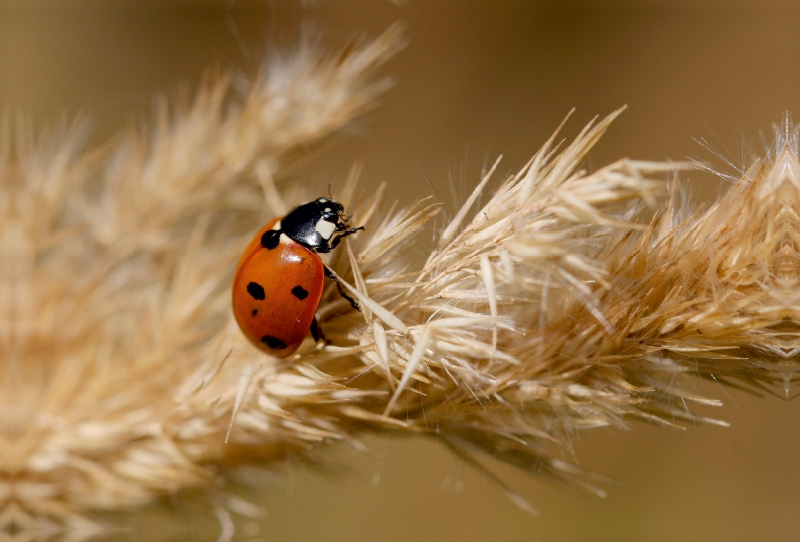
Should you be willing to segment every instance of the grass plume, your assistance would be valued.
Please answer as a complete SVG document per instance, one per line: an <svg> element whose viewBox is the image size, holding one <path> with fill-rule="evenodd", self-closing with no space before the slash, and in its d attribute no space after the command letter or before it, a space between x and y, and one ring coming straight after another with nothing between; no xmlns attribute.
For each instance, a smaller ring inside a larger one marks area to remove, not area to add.
<svg viewBox="0 0 800 542"><path fill-rule="evenodd" d="M275 179L296 159L370 107L388 83L373 71L401 45L395 26L375 41L354 44L338 55L322 56L306 48L273 62L242 91L234 93L229 76L209 80L186 108L160 107L150 133L129 132L99 151L84 151L85 131L80 123L39 133L19 122L0 121L0 234L3 379L0 383L0 504L15 518L45 517L77 525L90 510L128 508L186 488L211 485L225 466L297 456L313 457L327 442L353 442L363 430L434 435L467 462L481 469L478 451L557 483L603 496L602 480L562 459L574 434L602 426L625 426L635 417L673 427L681 421L723 423L694 414L687 405L720 403L693 393L689 381L699 376L750 389L770 390L793 383L796 328L798 197L800 176L795 129L778 130L775 150L756 163L715 207L691 217L669 179L681 164L621 160L591 173L580 168L586 155L620 112L588 124L570 144L551 137L520 172L498 180L497 163L484 172L473 194L451 218L428 199L400 209L385 202L382 190L359 193L357 169L336 196L367 231L351 237L327 260L363 308L358 313L328 284L317 314L330 344L323 347L308 341L293 359L278 362L258 352L241 335L231 315L229 282L240 251L267 216L281 213L304 199L284 201ZM514 501L533 512L533 508L506 487Z"/></svg>

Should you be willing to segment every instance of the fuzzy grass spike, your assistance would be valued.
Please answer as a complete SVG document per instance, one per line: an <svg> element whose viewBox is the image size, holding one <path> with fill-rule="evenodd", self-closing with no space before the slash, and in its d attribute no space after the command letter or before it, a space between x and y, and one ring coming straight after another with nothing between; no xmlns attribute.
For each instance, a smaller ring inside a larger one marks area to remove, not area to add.
<svg viewBox="0 0 800 542"><path fill-rule="evenodd" d="M208 82L188 108L160 108L152 134L130 133L100 151L83 151L84 130L79 124L37 134L23 123L0 122L0 182L5 193L0 231L3 280L2 318L4 369L0 415L0 498L7 516L20 526L37 517L78 526L90 510L129 508L187 488L213 486L225 467L295 457L318 459L326 443L345 441L357 447L361 431L431 434L467 462L496 479L480 462L480 452L559 484L603 496L604 480L573 465L569 441L580 431L606 426L626 427L634 417L676 428L682 422L722 423L694 413L688 404L720 405L692 391L696 376L753 389L788 388L795 381L797 262L798 182L797 134L786 122L774 151L755 164L719 204L691 218L666 180L684 165L623 160L589 173L579 166L619 112L587 126L569 145L551 138L519 173L498 181L498 162L484 172L475 191L449 221L441 204L428 200L400 209L385 205L382 188L358 195L358 167L336 197L367 231L351 237L326 260L364 309L358 313L328 285L317 313L330 345L305 344L293 359L279 362L258 352L241 335L231 315L229 284L235 261L258 225L313 195L275 184L296 159L372 105L387 82L372 80L374 70L400 46L397 28L372 42L350 47L339 56L321 57L306 49L273 63L243 92L233 93L230 77ZM503 484L513 500L533 513L534 509ZM217 516L228 526L229 514L221 507Z"/></svg>

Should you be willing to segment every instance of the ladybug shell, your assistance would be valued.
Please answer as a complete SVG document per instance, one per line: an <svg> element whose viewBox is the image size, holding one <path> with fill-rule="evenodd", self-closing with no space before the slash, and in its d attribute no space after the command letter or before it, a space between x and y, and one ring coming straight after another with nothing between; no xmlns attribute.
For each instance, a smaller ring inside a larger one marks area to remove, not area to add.
<svg viewBox="0 0 800 542"><path fill-rule="evenodd" d="M233 311L238 324L248 339L261 350L275 357L282 358L292 355L302 343L309 330L322 294L324 283L324 269L322 261L314 251L281 234L278 245L271 249L262 245L262 235L274 229L282 217L271 221L260 230L250 243L240 259L235 272L232 291Z"/></svg>

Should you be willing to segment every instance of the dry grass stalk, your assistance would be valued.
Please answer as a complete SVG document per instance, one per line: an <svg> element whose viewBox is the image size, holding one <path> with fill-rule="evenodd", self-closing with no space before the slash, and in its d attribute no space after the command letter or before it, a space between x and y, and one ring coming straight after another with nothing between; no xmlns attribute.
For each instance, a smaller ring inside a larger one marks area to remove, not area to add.
<svg viewBox="0 0 800 542"><path fill-rule="evenodd" d="M357 196L356 172L337 196L368 231L353 237L329 261L364 307L358 314L329 285L317 314L331 345L307 345L288 363L270 359L248 345L230 315L228 284L239 252L266 216L284 208L272 179L296 153L333 132L370 104L385 85L366 78L398 45L396 28L376 41L324 61L305 50L260 76L235 106L226 107L229 80L211 83L186 110L160 114L151 138L131 133L101 153L82 152L80 127L35 137L19 128L12 160L8 122L1 124L0 175L4 196L0 229L3 281L2 325L4 370L0 416L0 500L15 518L31 513L76 523L86 510L122 508L216 480L221 466L280 459L288 454L312 457L324 443L354 440L360 430L431 433L478 469L477 450L551 480L601 495L597 479L561 458L575 432L607 425L625 426L631 416L672 425L675 420L715 421L692 416L686 401L719 404L691 393L691 373L755 387L791 380L794 309L797 249L789 232L797 230L797 136L793 131L716 206L696 219L683 218L677 196L646 226L633 223L642 210L656 206L676 165L624 160L589 174L578 166L618 113L588 126L562 151L552 137L519 173L508 178L487 198L496 167L485 172L477 189L453 218L430 228L444 213L428 200L400 211L384 209L382 192ZM262 214L264 192L272 209Z"/></svg>

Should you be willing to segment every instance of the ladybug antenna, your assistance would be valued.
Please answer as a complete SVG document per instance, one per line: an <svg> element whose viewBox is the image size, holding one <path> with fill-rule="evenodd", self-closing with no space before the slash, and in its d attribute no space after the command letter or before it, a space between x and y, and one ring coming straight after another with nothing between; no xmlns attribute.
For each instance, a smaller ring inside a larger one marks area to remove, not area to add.
<svg viewBox="0 0 800 542"><path fill-rule="evenodd" d="M329 199L333 200L332 193L331 194L332 184L330 183L328 183L327 188Z"/></svg>

